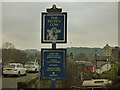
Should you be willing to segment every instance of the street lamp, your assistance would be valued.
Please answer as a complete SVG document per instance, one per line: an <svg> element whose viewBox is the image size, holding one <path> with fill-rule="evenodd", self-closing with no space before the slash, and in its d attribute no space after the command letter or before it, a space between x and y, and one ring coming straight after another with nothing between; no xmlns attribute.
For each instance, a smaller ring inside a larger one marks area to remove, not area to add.
<svg viewBox="0 0 120 90"><path fill-rule="evenodd" d="M95 61L95 68L97 68L97 50L95 50L95 55L94 57Z"/></svg>
<svg viewBox="0 0 120 90"><path fill-rule="evenodd" d="M108 58L107 60L107 72L108 70Z"/></svg>

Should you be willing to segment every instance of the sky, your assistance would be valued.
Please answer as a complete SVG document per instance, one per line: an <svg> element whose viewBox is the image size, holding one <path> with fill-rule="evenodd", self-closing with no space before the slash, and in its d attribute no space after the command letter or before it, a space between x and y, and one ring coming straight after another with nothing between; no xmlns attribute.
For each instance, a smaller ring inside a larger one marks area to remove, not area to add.
<svg viewBox="0 0 120 90"><path fill-rule="evenodd" d="M94 47L98 47L103 48L107 43L111 46L117 46L118 44L118 3L116 2L53 2L26 2L3 2L2 5L2 43L9 42L13 44L16 48L21 49L36 49L40 50L42 48L50 48L52 44L41 44L41 12L46 12L46 8L51 8L54 3L57 7L62 9L63 12L67 12L68 16L67 21L67 43L65 44L57 44L57 47L63 48L68 47L89 47L93 48Z"/></svg>

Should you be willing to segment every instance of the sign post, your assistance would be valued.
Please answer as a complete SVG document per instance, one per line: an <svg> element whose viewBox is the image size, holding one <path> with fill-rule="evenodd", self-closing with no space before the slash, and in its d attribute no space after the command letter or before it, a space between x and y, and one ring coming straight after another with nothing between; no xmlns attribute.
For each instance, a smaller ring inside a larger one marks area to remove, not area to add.
<svg viewBox="0 0 120 90"><path fill-rule="evenodd" d="M55 88L56 84L56 80L54 78L52 79L51 80L51 87L54 88Z"/></svg>
<svg viewBox="0 0 120 90"><path fill-rule="evenodd" d="M52 79L51 80L51 87L54 88L55 88L56 84L56 79L54 78ZM56 49L56 42L52 42L52 49Z"/></svg>
<svg viewBox="0 0 120 90"><path fill-rule="evenodd" d="M43 80L51 80L51 87L54 88L55 88L56 84L56 80L66 80L66 64L67 50L65 49L56 49L56 43L67 43L67 14L66 12L62 12L62 9L60 8L56 8L56 5L53 5L51 9L47 9L47 12L42 12L42 23L41 27L42 25L41 36L41 43L52 43L52 49L41 49L41 75L40 79Z"/></svg>

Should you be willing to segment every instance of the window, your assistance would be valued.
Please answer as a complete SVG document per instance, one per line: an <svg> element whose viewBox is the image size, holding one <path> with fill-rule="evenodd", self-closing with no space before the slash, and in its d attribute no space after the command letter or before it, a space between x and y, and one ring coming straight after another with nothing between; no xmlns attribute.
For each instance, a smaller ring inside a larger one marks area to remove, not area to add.
<svg viewBox="0 0 120 90"><path fill-rule="evenodd" d="M104 83L104 81L94 81L94 83Z"/></svg>
<svg viewBox="0 0 120 90"><path fill-rule="evenodd" d="M15 65L6 65L5 68L15 68Z"/></svg>
<svg viewBox="0 0 120 90"><path fill-rule="evenodd" d="M21 68L23 68L23 65L20 65Z"/></svg>
<svg viewBox="0 0 120 90"><path fill-rule="evenodd" d="M17 65L17 68L20 68L20 65Z"/></svg>
<svg viewBox="0 0 120 90"><path fill-rule="evenodd" d="M18 68L22 68L24 66L20 65L17 65Z"/></svg>
<svg viewBox="0 0 120 90"><path fill-rule="evenodd" d="M38 65L36 62L35 65Z"/></svg>
<svg viewBox="0 0 120 90"><path fill-rule="evenodd" d="M27 63L24 65L34 65L34 63Z"/></svg>

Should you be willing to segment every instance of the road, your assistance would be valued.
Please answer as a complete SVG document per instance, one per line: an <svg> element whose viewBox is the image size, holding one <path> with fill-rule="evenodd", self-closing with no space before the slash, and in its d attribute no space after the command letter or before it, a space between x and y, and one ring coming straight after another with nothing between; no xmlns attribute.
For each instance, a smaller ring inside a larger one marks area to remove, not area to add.
<svg viewBox="0 0 120 90"><path fill-rule="evenodd" d="M27 76L19 76L21 77L14 76L2 77L2 88L17 88L17 82L19 82L29 80L33 77L38 75L38 73L28 73Z"/></svg>

